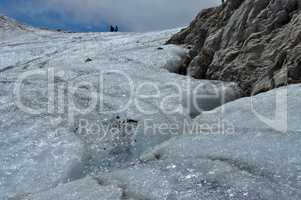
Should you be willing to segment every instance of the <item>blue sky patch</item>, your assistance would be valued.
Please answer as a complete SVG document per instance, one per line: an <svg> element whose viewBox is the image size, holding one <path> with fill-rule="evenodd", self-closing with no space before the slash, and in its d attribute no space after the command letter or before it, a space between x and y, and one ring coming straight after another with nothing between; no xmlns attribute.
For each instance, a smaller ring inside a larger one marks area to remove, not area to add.
<svg viewBox="0 0 301 200"><path fill-rule="evenodd" d="M33 26L54 29L62 29L67 31L82 32L109 31L109 25L118 25L120 31L130 31L141 32L166 29L178 27L182 27L188 25L201 9L220 4L220 0L0 0L0 14L6 15L19 21Z"/></svg>

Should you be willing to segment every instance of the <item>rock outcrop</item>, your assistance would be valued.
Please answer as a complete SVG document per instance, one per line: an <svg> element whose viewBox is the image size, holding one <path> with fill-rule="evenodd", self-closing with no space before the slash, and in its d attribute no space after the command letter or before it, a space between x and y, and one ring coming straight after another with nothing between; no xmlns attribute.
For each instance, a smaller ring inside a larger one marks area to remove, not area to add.
<svg viewBox="0 0 301 200"><path fill-rule="evenodd" d="M203 10L193 21L190 26L182 30L171 38L167 43L172 44L184 44L190 48L189 56L183 60L183 64L179 73L184 74L188 74L196 78L215 79L227 81L236 81L245 92L245 95L255 94L290 83L296 83L301 81L301 0L228 0L225 4L218 7Z"/></svg>
<svg viewBox="0 0 301 200"><path fill-rule="evenodd" d="M18 22L10 18L5 16L1 16L1 13L0 16L0 36L1 42L5 41L7 39L12 39L12 38L20 35L25 33L32 32L33 29L30 27L26 25L21 24Z"/></svg>
<svg viewBox="0 0 301 200"><path fill-rule="evenodd" d="M18 22L12 19L5 16L1 16L0 14L0 28L1 32L8 31L23 31L28 30L31 28L25 25L21 24Z"/></svg>

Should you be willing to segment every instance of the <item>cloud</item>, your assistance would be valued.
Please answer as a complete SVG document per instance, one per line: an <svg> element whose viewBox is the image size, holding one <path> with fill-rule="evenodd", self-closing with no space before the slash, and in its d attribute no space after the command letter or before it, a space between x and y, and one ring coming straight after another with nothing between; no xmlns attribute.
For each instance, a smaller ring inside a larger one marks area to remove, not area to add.
<svg viewBox="0 0 301 200"><path fill-rule="evenodd" d="M49 10L54 10L60 13L69 19L77 21L83 24L89 24L94 26L101 23L110 24L119 24L123 29L131 31L140 31L157 30L181 26L188 24L192 19L201 9L212 6L217 5L220 0L42 0L36 0L24 1L26 5L22 5L19 11L29 13L32 15L40 15ZM15 6L20 5L20 0L10 0L18 2Z"/></svg>

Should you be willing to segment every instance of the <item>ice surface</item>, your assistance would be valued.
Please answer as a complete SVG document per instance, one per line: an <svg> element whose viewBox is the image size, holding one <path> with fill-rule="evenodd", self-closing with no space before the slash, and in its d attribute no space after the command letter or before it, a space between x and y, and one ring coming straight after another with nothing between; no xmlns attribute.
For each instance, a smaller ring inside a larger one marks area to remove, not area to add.
<svg viewBox="0 0 301 200"><path fill-rule="evenodd" d="M230 161L216 158L204 157L196 157L194 155L183 157L165 157L160 160L152 161L126 169L114 171L111 173L97 175L97 179L106 184L111 185L123 185L125 195L134 199L149 199L153 200L162 199L176 199L194 200L205 199L212 200L221 199L249 200L266 199L270 200L293 199L298 200L300 196L299 190L288 185L282 184L263 175L258 174L246 165L239 166L238 164ZM199 151L203 150L198 148Z"/></svg>
<svg viewBox="0 0 301 200"><path fill-rule="evenodd" d="M21 199L40 200L76 200L74 199L81 200L117 200L122 199L122 189L117 187L111 186L100 186L97 181L90 177L88 177L83 179L72 182L66 184L60 185L57 187L48 191L43 192L32 195L28 195Z"/></svg>
<svg viewBox="0 0 301 200"><path fill-rule="evenodd" d="M187 178L192 177L196 177L196 183L207 185L210 188L202 188L206 191L200 191L195 188L193 193L214 193L220 197L217 199L224 199L228 191L232 191L234 199L300 199L300 161L300 152L296 149L300 141L299 136L281 137L266 133L259 134L254 132L247 136L237 136L236 138L222 137L204 137L194 137L180 138L176 141L171 141L165 146L160 148L153 152L156 157L161 157L161 161L154 163L158 164L163 162L166 167L170 165L177 166L177 169L182 167L186 172ZM143 157L150 159L150 154ZM177 170L174 170L174 175L177 175ZM212 197L206 199L216 199L213 195ZM182 193L188 193L187 190ZM241 196L246 193L245 197ZM233 199L229 197L225 199Z"/></svg>
<svg viewBox="0 0 301 200"><path fill-rule="evenodd" d="M210 109L237 98L239 94L234 84L215 81L195 80L169 72L176 68L185 52L183 48L163 44L178 29L148 33L60 33L52 31L38 30L25 26L21 26L6 18L1 18L0 35L1 39L0 48L0 151L0 198L13 197L30 193L38 193L32 197L39 199L44 199L48 196L55 197L74 185L61 185L84 177L120 167L126 167L139 158L142 153L175 136L183 133L186 123L190 124L193 117L203 111ZM96 99L103 103L95 107L87 113L79 113L77 108L85 108ZM107 132L103 129L94 130L95 126L103 125L117 128L119 132L112 134ZM60 102L67 102L69 105L57 106L53 112L50 99L52 88L55 95L52 99L56 105ZM41 74L28 77L22 83L20 88L17 87L22 76L32 72ZM162 133L158 131L159 126L166 125L177 125L173 128L165 127ZM88 123L89 131L81 131L83 121ZM22 103L27 109L23 110L17 102L19 95ZM139 106L135 103L135 99L146 94L148 98L139 98ZM132 125L126 135L124 130L126 124ZM75 87L80 83L89 83L89 86ZM178 93L180 98L165 98ZM198 108L190 103L196 98ZM129 100L131 101L126 109L118 111L126 105ZM154 99L148 96L159 93ZM103 79L103 84L99 86L101 75ZM179 93L174 85L179 86L181 93ZM68 95L74 88L77 88L72 95ZM53 73L53 80L48 77ZM82 196L87 191L83 188ZM165 191L157 194L162 196ZM132 91L130 85L135 86ZM171 109L177 112L170 113ZM133 190L138 187L133 185ZM96 89L91 92L91 88ZM58 94L62 94L60 99Z"/></svg>
<svg viewBox="0 0 301 200"><path fill-rule="evenodd" d="M0 199L8 198L41 200L54 199L170 199L247 200L277 200L288 199L297 200L301 198L300 101L301 85L292 85L287 88L281 88L249 98L240 99L218 107L223 103L234 100L240 96L236 84L204 80L196 80L169 72L176 71L186 51L182 48L163 44L177 30L143 33L63 33L35 29L20 25L4 17L0 21L0 113ZM36 71L42 74L29 77L22 84L19 91L15 88L22 74ZM87 108L96 98L101 103L86 113L79 112L79 108ZM51 111L52 102L49 97L53 87L55 106L59 102L69 102ZM29 110L21 109L17 100L20 93L22 105L37 112L29 114ZM90 83L79 87L75 87L80 83ZM53 80L47 77L53 73ZM109 132L112 128L118 132ZM76 90L69 96L68 92Z"/></svg>
<svg viewBox="0 0 301 200"><path fill-rule="evenodd" d="M2 16L0 23L0 156L0 200L8 198L42 200L55 199L136 199L197 200L201 199L216 200L277 200L288 199L297 200L301 199L300 105L301 85L292 85L287 88L281 88L249 98L244 98L216 107L239 97L239 91L235 84L204 80L197 80L171 73L176 70L186 52L182 48L164 44L167 39L178 30L171 30L147 33L61 33L35 29L20 25ZM19 91L15 88L22 74L36 71L42 74L29 77L22 84ZM69 102L57 107L53 113L49 97L53 87L55 106L59 102ZM79 112L79 108L87 108L96 98L101 103L86 113ZM20 108L17 98L21 93L21 101L25 107L33 109L35 114ZM90 83L79 87L75 87L80 83ZM53 73L53 79L49 80L48 75ZM70 97L68 92L76 88ZM108 132L112 128L118 132ZM135 101L138 97L139 107Z"/></svg>
<svg viewBox="0 0 301 200"><path fill-rule="evenodd" d="M111 173L105 173L97 175L97 180L102 183L108 185L118 185L123 186L124 191L124 195L128 198L139 199L166 199L169 195L172 190L171 186L167 179L168 179L168 174L159 170L154 168L142 167L143 168L137 167L128 169L115 171Z"/></svg>
<svg viewBox="0 0 301 200"><path fill-rule="evenodd" d="M236 100L209 112L204 112L194 120L195 125L204 123L211 124L224 124L228 128L230 126L236 129L269 129L276 130L280 132L293 131L301 132L301 110L300 103L301 87L298 83L297 85L291 85L287 87L278 88L268 92L251 97L244 98Z"/></svg>
<svg viewBox="0 0 301 200"><path fill-rule="evenodd" d="M206 128L213 125L213 129L196 129L187 135L172 139L158 146L148 153L144 154L140 159L145 163L153 163L162 167L160 163L167 163L163 166L172 165L176 170L178 165L184 165L183 168L190 172L186 177L192 177L199 183L205 187L205 190L192 188L193 199L199 199L202 195L210 193L205 199L296 199L300 199L301 195L301 154L299 146L301 141L299 117L300 112L296 112L300 107L301 102L297 99L300 94L301 85L293 85L286 88L281 88L253 97L258 106L260 106L261 112L268 114L278 109L271 107L271 103L276 100L273 94L279 93L283 95L283 91L287 91L288 113L288 124L289 129L284 133L267 126L255 116L251 116L250 102L251 98L246 98L235 101L216 109L215 111L220 111L224 108L224 115L219 119L219 112L204 113L194 120L194 125L200 126L207 123L208 126L201 126ZM215 128L221 118L223 123L232 123L235 125L232 130L226 125L223 130ZM177 175L179 171L175 170L174 174ZM187 189L183 194L188 195ZM187 163L192 163L193 168Z"/></svg>
<svg viewBox="0 0 301 200"><path fill-rule="evenodd" d="M0 171L1 176L0 181L0 197L13 196L20 193L35 192L56 186L56 184L68 181L79 176L76 171L81 167L81 157L83 153L83 148L81 142L74 134L64 127L56 128L51 126L47 123L47 119L41 116L41 118L25 117L25 115L20 116L20 114L11 110L9 111L15 120L11 118L9 127L1 127L1 132L0 139L1 143L0 148L0 156L1 160ZM3 115L8 115L2 111Z"/></svg>

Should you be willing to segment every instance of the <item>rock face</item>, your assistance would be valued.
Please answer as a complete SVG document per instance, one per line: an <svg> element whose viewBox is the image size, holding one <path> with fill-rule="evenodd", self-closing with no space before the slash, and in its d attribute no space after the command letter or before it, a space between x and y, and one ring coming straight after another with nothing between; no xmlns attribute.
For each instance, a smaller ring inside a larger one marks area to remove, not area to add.
<svg viewBox="0 0 301 200"><path fill-rule="evenodd" d="M254 94L272 89L288 83L295 83L301 81L301 4L300 0L228 0L225 4L219 7L203 10L193 21L189 27L182 30L171 38L167 43L178 44L183 44L192 46L188 56L183 62L181 73L190 75L196 78L216 79L227 81L236 81L245 92L245 95L249 95Z"/></svg>

